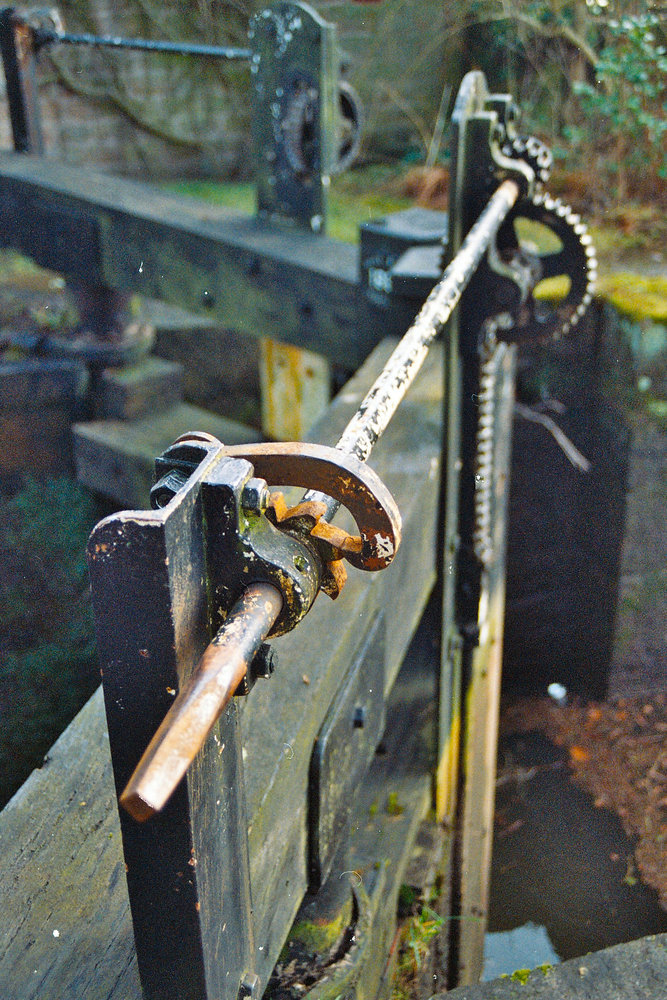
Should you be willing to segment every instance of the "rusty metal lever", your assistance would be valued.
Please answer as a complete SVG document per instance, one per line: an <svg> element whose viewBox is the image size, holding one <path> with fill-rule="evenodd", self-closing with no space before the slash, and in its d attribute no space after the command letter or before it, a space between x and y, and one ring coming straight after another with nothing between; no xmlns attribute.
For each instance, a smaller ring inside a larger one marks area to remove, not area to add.
<svg viewBox="0 0 667 1000"><path fill-rule="evenodd" d="M257 645L266 638L282 607L282 596L272 584L251 584L243 593L227 617L223 626L205 651L189 682L182 688L142 757L120 798L121 805L138 821L144 821L162 809L192 762L209 732L242 681L255 654Z"/></svg>
<svg viewBox="0 0 667 1000"><path fill-rule="evenodd" d="M346 508L354 518L361 537L361 551L345 551L343 555L349 563L359 569L374 571L382 569L389 565L399 547L401 532L400 513L390 492L375 472L356 457L331 447L308 443L272 443L226 446L223 451L230 457L246 459L253 464L255 475L264 479L271 485L297 486L322 493Z"/></svg>

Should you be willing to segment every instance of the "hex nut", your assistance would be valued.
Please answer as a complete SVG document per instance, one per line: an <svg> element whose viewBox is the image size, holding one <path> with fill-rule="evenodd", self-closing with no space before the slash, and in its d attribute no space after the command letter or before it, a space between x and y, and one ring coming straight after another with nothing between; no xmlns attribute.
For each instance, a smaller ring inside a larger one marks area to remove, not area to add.
<svg viewBox="0 0 667 1000"><path fill-rule="evenodd" d="M250 478L243 488L241 496L241 505L246 513L255 514L265 513L270 497L270 493L266 481L258 478Z"/></svg>
<svg viewBox="0 0 667 1000"><path fill-rule="evenodd" d="M243 977L240 984L238 995L238 1000L258 1000L260 993L260 980L258 975L253 973L246 973Z"/></svg>

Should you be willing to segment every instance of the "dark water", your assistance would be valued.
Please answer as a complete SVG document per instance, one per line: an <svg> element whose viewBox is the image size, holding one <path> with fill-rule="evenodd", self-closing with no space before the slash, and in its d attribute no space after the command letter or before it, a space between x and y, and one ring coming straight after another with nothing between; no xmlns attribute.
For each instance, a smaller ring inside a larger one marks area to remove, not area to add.
<svg viewBox="0 0 667 1000"><path fill-rule="evenodd" d="M546 935L561 961L649 934L667 931L667 915L659 906L656 893L638 881L632 860L633 842L627 838L616 816L607 810L594 807L592 798L570 781L565 754L538 733L515 735L501 740L498 757L499 783L497 790L489 926L489 932L507 931L532 924L523 935L525 959L516 951L516 934L507 940L509 968L492 969L496 975L554 959L541 955ZM502 938L489 943L503 946ZM538 961L533 956L534 946L538 948Z"/></svg>

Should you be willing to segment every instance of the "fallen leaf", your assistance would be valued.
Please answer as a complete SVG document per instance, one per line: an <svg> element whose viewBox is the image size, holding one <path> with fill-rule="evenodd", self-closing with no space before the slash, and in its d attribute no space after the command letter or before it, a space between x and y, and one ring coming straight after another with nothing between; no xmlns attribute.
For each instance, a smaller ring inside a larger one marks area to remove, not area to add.
<svg viewBox="0 0 667 1000"><path fill-rule="evenodd" d="M569 754L572 761L576 763L582 763L588 761L590 756L588 751L581 747L576 745L569 748Z"/></svg>
<svg viewBox="0 0 667 1000"><path fill-rule="evenodd" d="M514 822L500 830L496 835L497 839L502 839L507 836L519 830L524 824L524 820L520 819L514 820Z"/></svg>

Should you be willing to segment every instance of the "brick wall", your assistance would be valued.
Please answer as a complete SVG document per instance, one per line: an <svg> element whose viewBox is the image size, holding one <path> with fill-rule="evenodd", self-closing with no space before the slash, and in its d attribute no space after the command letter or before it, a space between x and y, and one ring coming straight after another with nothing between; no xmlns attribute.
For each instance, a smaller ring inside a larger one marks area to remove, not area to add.
<svg viewBox="0 0 667 1000"><path fill-rule="evenodd" d="M102 169L130 176L157 178L193 176L218 177L249 174L249 95L247 66L178 57L61 46L41 54L39 72L42 117L48 155L77 165L90 163ZM316 0L313 6L338 25L340 46L345 56L346 76L361 95L366 117L365 144L366 154L402 156L409 147L423 147L432 129L445 78L455 74L454 61L445 59L438 33L443 17L441 0L389 0L370 6L343 0ZM147 27L134 0L95 0L93 23L77 19L76 3L65 4L63 12L67 30L145 36ZM213 41L244 44L242 23L226 34L226 23L217 22ZM0 145L11 149L11 135L6 113L0 112ZM150 28L154 37L176 37L173 23ZM202 28L189 30L185 20L181 36L202 41ZM4 83L2 79L0 101L4 101ZM452 94L459 81L451 79Z"/></svg>

